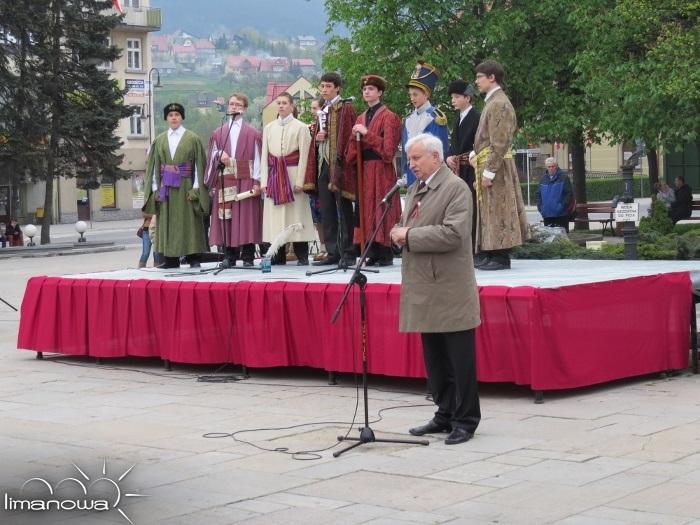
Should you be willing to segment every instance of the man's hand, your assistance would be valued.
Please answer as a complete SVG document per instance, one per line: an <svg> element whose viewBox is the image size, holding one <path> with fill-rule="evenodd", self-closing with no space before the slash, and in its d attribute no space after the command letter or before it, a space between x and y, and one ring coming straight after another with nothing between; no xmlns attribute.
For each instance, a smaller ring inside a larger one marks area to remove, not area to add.
<svg viewBox="0 0 700 525"><path fill-rule="evenodd" d="M481 179L481 184L482 188L488 188L492 186L493 186L493 184L492 180L482 176Z"/></svg>
<svg viewBox="0 0 700 525"><path fill-rule="evenodd" d="M403 227L395 226L391 231L391 239L394 244L400 247L405 246L407 233L410 228L408 227Z"/></svg>
<svg viewBox="0 0 700 525"><path fill-rule="evenodd" d="M261 186L260 188L260 192L265 194L266 196L267 194L267 186Z"/></svg>
<svg viewBox="0 0 700 525"><path fill-rule="evenodd" d="M228 152L223 151L220 158L220 162L227 166L231 165L230 164L230 156L226 153Z"/></svg>
<svg viewBox="0 0 700 525"><path fill-rule="evenodd" d="M303 191L303 190L302 186L295 185L293 189L294 194L295 193L299 193Z"/></svg>
<svg viewBox="0 0 700 525"><path fill-rule="evenodd" d="M477 160L476 156L471 156L469 160L469 164L475 169L477 168Z"/></svg>
<svg viewBox="0 0 700 525"><path fill-rule="evenodd" d="M448 167L454 170L458 169L457 168L457 165L456 156L448 156L446 160Z"/></svg>
<svg viewBox="0 0 700 525"><path fill-rule="evenodd" d="M327 137L327 133L325 131L321 131L317 133L316 137L316 141L325 141Z"/></svg>
<svg viewBox="0 0 700 525"><path fill-rule="evenodd" d="M361 124L355 124L352 129L352 133L355 134L359 133L364 136L365 135L366 135L368 131L367 127Z"/></svg>

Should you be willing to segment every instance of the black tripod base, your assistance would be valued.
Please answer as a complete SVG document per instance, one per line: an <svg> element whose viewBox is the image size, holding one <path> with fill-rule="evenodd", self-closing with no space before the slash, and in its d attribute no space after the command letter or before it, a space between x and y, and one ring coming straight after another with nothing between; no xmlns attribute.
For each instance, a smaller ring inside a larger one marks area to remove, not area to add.
<svg viewBox="0 0 700 525"><path fill-rule="evenodd" d="M415 440L393 439L388 439L376 438L371 427L367 426L360 429L360 437L358 438L338 436L338 441L355 441L357 442L343 449L333 453L333 457L338 457L342 454L363 444L376 442L381 443L392 443L428 446L430 441L426 440Z"/></svg>

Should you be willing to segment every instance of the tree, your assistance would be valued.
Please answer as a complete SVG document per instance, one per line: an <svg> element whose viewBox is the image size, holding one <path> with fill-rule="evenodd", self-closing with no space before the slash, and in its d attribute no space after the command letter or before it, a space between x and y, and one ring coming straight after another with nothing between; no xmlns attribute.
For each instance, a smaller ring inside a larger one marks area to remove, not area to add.
<svg viewBox="0 0 700 525"><path fill-rule="evenodd" d="M434 101L447 109L446 83L456 78L471 80L474 66L485 59L493 58L502 63L506 71L508 93L516 109L523 143L543 140L568 142L573 157L574 183L577 201L586 202L585 187L584 139L596 140L596 108L590 104L588 94L582 89L574 66L576 55L586 42L585 33L574 31L569 16L569 4L555 0L524 0L519 3L476 0L438 0L431 2L415 0L326 0L330 28L342 22L348 29L351 36L330 38L323 63L326 69L339 69L346 78L355 79L368 72L375 72L387 77L390 88L385 101L400 114L406 113L408 101L403 88L417 59L421 58L438 67L444 80L433 97ZM348 88L359 95L359 83Z"/></svg>
<svg viewBox="0 0 700 525"><path fill-rule="evenodd" d="M578 4L571 14L576 28L584 28L590 35L587 45L577 57L577 69L583 77L583 88L593 96L595 104L603 108L598 121L599 129L608 134L614 143L622 143L642 139L649 150L651 183L658 181L657 148L680 149L684 144L696 142L700 134L700 120L697 115L700 105L700 0L597 0Z"/></svg>
<svg viewBox="0 0 700 525"><path fill-rule="evenodd" d="M46 188L41 237L42 244L49 243L53 201L53 184L56 177L79 176L84 179L93 180L100 178L110 180L129 175L120 169L121 157L114 153L121 145L114 132L120 119L131 115L131 110L123 105L123 93L107 73L98 67L101 63L116 60L121 53L117 48L107 45L107 37L119 21L119 16L102 14L113 5L109 0L42 0L38 2L25 2L26 12L32 16L9 28L12 39L26 43L20 50L24 55L14 55L9 59L13 62L30 62L37 75L36 82L28 85L37 88L28 100L18 77L9 98L23 100L29 105L16 117L21 119L21 125L33 130L33 121L41 124L45 138L41 163L29 163L21 156L19 170L30 170L33 178L46 181ZM30 142L25 144L29 150L33 149ZM13 6L12 11L20 11Z"/></svg>

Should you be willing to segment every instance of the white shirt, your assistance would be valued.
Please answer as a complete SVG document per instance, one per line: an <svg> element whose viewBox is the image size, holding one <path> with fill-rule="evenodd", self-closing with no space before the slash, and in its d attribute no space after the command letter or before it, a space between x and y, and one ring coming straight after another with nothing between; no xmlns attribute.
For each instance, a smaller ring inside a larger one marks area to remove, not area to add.
<svg viewBox="0 0 700 525"><path fill-rule="evenodd" d="M471 104L469 107L468 107L464 110L460 112L460 118L459 123L461 124L464 119L469 112L472 108Z"/></svg>
<svg viewBox="0 0 700 525"><path fill-rule="evenodd" d="M229 151L231 151L231 159L235 154L238 140L242 126L242 118L239 117L234 120L232 125L230 119L228 124L230 128L228 145L230 145ZM253 173L251 174L251 178L260 181L260 149L256 143L253 165ZM208 169L211 169L219 151L217 145L214 144L211 157L212 159L212 163Z"/></svg>
<svg viewBox="0 0 700 525"><path fill-rule="evenodd" d="M488 91L485 97L485 101L487 101L493 94L493 93L502 88L498 85L495 86L495 87Z"/></svg>
<svg viewBox="0 0 700 525"><path fill-rule="evenodd" d="M284 125L288 123L293 119L294 119L294 115L293 114L289 114L289 115L283 118L278 116L278 120L280 125Z"/></svg>
<svg viewBox="0 0 700 525"><path fill-rule="evenodd" d="M175 157L178 145L186 130L183 125L175 129L170 128L167 132L168 134L168 143L171 159ZM157 170L158 167L154 166L154 170L152 176L152 189L154 192L158 190L159 182L156 178ZM194 167L194 176L193 189L199 188L198 173L198 169L196 165Z"/></svg>

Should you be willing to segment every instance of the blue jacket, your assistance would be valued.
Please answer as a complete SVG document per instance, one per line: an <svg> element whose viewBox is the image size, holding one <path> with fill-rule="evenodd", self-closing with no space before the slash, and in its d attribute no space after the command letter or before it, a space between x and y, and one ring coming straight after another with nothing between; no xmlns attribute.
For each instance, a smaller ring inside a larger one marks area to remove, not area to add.
<svg viewBox="0 0 700 525"><path fill-rule="evenodd" d="M448 153L448 131L446 119L443 113L431 106L425 110L432 118L422 131L424 133L428 133L433 135L440 139L443 145L443 151L445 159ZM408 139L408 130L404 120L401 133L402 157L402 172L407 176L407 185L409 186L415 182L416 178L409 166L405 149L405 145Z"/></svg>
<svg viewBox="0 0 700 525"><path fill-rule="evenodd" d="M537 197L537 206L539 211L543 218L565 217L570 215L569 210L573 197L572 184L567 176L559 167L552 178L546 172L542 177L539 183Z"/></svg>

